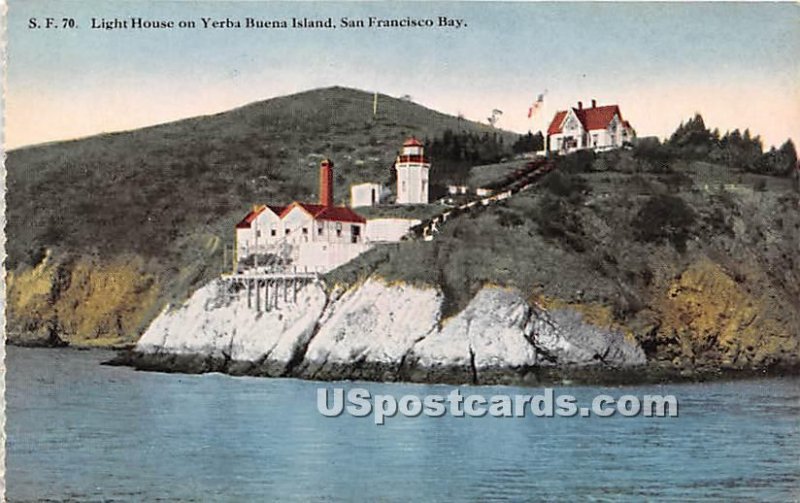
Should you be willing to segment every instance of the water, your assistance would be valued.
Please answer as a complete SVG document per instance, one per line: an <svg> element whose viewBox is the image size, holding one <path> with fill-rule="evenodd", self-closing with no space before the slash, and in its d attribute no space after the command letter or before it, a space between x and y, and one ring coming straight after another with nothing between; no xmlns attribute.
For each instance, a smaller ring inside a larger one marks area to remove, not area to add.
<svg viewBox="0 0 800 503"><path fill-rule="evenodd" d="M596 394L675 394L680 402L680 418L453 418L393 418L380 428L369 419L322 417L316 410L316 383L296 380L237 378L221 375L186 376L143 372L97 365L112 354L104 351L8 348L7 494L10 501L55 500L311 501L404 501L575 500L728 500L788 501L800 498L800 381L780 379L703 384L614 388L560 388L587 401ZM361 383L373 393L447 394L452 387ZM485 395L537 391L498 387L469 389Z"/></svg>

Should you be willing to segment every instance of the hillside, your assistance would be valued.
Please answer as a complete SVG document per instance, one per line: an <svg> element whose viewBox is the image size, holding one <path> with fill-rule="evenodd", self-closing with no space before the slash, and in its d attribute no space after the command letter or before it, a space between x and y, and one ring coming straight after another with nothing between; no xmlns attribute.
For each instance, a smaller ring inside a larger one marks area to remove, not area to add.
<svg viewBox="0 0 800 503"><path fill-rule="evenodd" d="M643 149L595 155L584 153L559 159L557 170L547 175L536 189L520 193L501 203L477 210L445 223L434 241L416 241L374 250L328 275L331 283L353 284L376 274L388 281L438 287L445 295L445 311L452 316L462 311L486 284L514 287L528 296L531 303L554 308L570 307L597 325L621 330L638 341L650 361L691 372L701 369L795 367L800 361L800 196L795 179L754 174L701 160L688 161L682 156L651 159Z"/></svg>
<svg viewBox="0 0 800 503"><path fill-rule="evenodd" d="M104 344L132 342L167 300L182 297L221 271L224 245L231 246L233 225L254 202L287 203L294 199L316 199L319 159L330 156L336 163L335 200L346 201L350 183L366 181L389 181L392 161L405 137L433 138L449 130L480 134L498 130L431 110L414 103L380 95L377 118L372 118L372 93L336 87L267 100L215 115L193 118L142 129L19 149L8 153L7 199L10 336L15 340L59 338L75 342ZM517 136L500 132L509 145Z"/></svg>

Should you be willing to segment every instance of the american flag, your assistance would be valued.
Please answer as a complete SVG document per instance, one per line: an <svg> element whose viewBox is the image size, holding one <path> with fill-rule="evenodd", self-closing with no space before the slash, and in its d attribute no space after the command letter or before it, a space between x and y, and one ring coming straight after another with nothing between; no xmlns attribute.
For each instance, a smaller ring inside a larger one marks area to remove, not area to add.
<svg viewBox="0 0 800 503"><path fill-rule="evenodd" d="M533 105L529 109L528 114L528 118L532 118L538 111L542 107L544 99L544 93L540 93L537 98Z"/></svg>

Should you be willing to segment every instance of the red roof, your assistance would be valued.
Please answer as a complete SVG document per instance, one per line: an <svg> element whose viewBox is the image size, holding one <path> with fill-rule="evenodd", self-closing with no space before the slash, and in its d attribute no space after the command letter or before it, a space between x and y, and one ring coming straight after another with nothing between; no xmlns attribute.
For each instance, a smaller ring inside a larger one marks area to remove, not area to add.
<svg viewBox="0 0 800 503"><path fill-rule="evenodd" d="M323 205L311 203L304 203L295 201L284 209L284 210L280 215L281 218L284 218L294 207L298 206L302 208L314 217L322 211L326 207Z"/></svg>
<svg viewBox="0 0 800 503"><path fill-rule="evenodd" d="M348 207L338 206L327 207L323 205L309 203L295 202L284 209L280 216L282 219L293 208L297 206L301 207L312 216L315 220L335 221L350 222L365 223L366 219Z"/></svg>
<svg viewBox="0 0 800 503"><path fill-rule="evenodd" d="M550 135L559 133L563 130L561 126L567 114L567 111L558 111L555 115L548 129L547 134Z"/></svg>
<svg viewBox="0 0 800 503"><path fill-rule="evenodd" d="M617 115L622 121L622 117L618 105L610 105L604 106L578 109L573 107L572 110L582 124L584 130L588 131L593 130L606 129L614 116ZM548 129L548 135L557 134L562 132L562 124L567 114L567 111L558 111ZM627 127L631 127L628 123Z"/></svg>
<svg viewBox="0 0 800 503"><path fill-rule="evenodd" d="M284 211L285 207L281 206L267 205L258 205L252 210L235 226L237 229L242 228L250 228L252 223L258 215L268 208L276 215L280 215Z"/></svg>
<svg viewBox="0 0 800 503"><path fill-rule="evenodd" d="M405 141L403 145L404 147L411 146L423 146L423 144L413 136Z"/></svg>
<svg viewBox="0 0 800 503"><path fill-rule="evenodd" d="M322 212L314 217L318 220L349 222L366 223L366 219L348 207L340 206L332 206L324 209Z"/></svg>

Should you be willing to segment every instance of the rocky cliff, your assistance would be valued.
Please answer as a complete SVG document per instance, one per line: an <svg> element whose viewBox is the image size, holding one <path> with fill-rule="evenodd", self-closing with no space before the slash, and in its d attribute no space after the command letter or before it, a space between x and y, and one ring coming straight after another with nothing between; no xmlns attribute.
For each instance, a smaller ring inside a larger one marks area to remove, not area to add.
<svg viewBox="0 0 800 503"><path fill-rule="evenodd" d="M237 374L298 377L327 380L348 379L489 383L536 380L541 370L594 367L612 370L645 365L645 355L639 345L621 332L588 324L578 311L566 308L549 310L536 304L532 305L516 290L490 286L484 287L461 313L447 319L442 316L443 295L438 289L400 284L389 284L375 277L342 292L327 293L318 283L305 287L296 304L283 304L271 311L261 312L248 308L244 292L228 291L222 282L214 282L198 290L186 303L163 312L144 334L134 350L119 360L143 369L189 372L221 371Z"/></svg>
<svg viewBox="0 0 800 503"><path fill-rule="evenodd" d="M37 266L10 272L7 276L8 339L18 344L60 346L72 341L77 345L108 347L124 345L130 342L132 334L141 333L158 312L161 287L157 277L146 270L144 262L138 257L123 257L107 262L88 258L66 262L55 261L48 253Z"/></svg>

